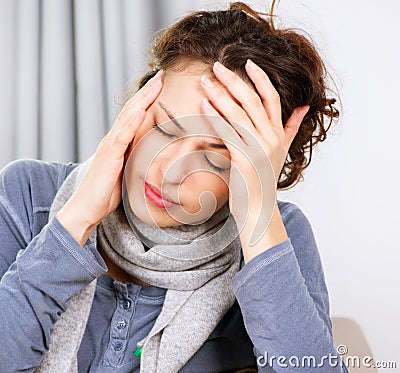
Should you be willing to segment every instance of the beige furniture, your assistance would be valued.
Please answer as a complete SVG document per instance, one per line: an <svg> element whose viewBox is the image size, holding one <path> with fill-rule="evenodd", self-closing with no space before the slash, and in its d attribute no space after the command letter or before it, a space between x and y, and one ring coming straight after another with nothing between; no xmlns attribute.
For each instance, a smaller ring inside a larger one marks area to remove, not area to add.
<svg viewBox="0 0 400 373"><path fill-rule="evenodd" d="M359 325L354 320L340 317L332 317L332 326L335 345L341 355L343 360L348 363L347 364L350 373L378 373L377 369L373 368L374 364L373 355L366 339ZM371 368L363 365L363 358L365 362L371 364Z"/></svg>

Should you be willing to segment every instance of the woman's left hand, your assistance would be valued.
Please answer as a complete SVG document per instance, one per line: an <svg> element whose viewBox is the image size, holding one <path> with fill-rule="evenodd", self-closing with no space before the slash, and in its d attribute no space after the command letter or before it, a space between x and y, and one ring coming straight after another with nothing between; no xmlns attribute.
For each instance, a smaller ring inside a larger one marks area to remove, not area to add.
<svg viewBox="0 0 400 373"><path fill-rule="evenodd" d="M230 210L236 220L245 220L244 214L249 218L254 217L253 221L258 220L259 215L265 212L266 203L273 209L271 205L276 203L276 195L277 181L287 156L289 148L310 106L297 107L293 112L283 128L282 124L280 98L265 72L249 59L246 65L246 72L255 85L257 92L234 72L228 69L218 62L214 64L213 71L220 82L214 83L204 75L201 79L202 85L206 91L208 97L203 100L203 108L204 114L216 116L211 122L214 129L224 142L230 152L231 160L231 169L229 182L230 198Z"/></svg>

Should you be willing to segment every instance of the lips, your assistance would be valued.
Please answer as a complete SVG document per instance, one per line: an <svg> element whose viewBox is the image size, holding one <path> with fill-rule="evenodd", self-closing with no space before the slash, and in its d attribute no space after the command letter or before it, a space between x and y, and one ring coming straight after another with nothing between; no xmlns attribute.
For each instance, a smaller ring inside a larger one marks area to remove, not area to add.
<svg viewBox="0 0 400 373"><path fill-rule="evenodd" d="M159 189L155 186L146 182L145 183L150 190L154 193L161 199L162 199L167 202L173 203L177 205L180 203L175 202L169 195L165 193L161 193L161 190Z"/></svg>

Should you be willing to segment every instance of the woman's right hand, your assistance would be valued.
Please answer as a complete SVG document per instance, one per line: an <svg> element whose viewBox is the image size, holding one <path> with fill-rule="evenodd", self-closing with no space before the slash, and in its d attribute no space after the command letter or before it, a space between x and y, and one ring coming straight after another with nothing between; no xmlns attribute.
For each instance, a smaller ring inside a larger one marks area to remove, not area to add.
<svg viewBox="0 0 400 373"><path fill-rule="evenodd" d="M161 91L162 83L160 71L151 79L125 104L107 135L100 141L90 165L74 193L66 203L57 213L57 219L74 238L83 246L86 242L92 231L100 221L117 208L122 198L122 180L124 165L130 151L129 146L143 121L148 108L155 100Z"/></svg>

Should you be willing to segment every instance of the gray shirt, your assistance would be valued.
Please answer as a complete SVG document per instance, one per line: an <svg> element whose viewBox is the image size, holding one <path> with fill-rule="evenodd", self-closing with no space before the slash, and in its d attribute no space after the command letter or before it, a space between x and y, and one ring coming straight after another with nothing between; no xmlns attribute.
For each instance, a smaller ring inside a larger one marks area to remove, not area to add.
<svg viewBox="0 0 400 373"><path fill-rule="evenodd" d="M53 326L68 305L69 299L96 278L98 279L92 307L78 355L79 372L139 372L140 358L133 353L137 348L137 342L146 336L152 327L163 305L166 289L116 281L106 274L107 267L91 241L82 248L54 216L49 222L49 208L59 187L68 175L79 164L23 160L18 160L7 165L0 174L0 373L33 372L48 349ZM253 367L262 372L348 372L338 356L334 346L329 315L329 300L318 250L310 223L299 207L291 202L277 201L289 239L263 252L245 264L242 258L240 271L235 275L232 284L237 301L226 314L206 341L180 372L232 372L247 367Z"/></svg>

